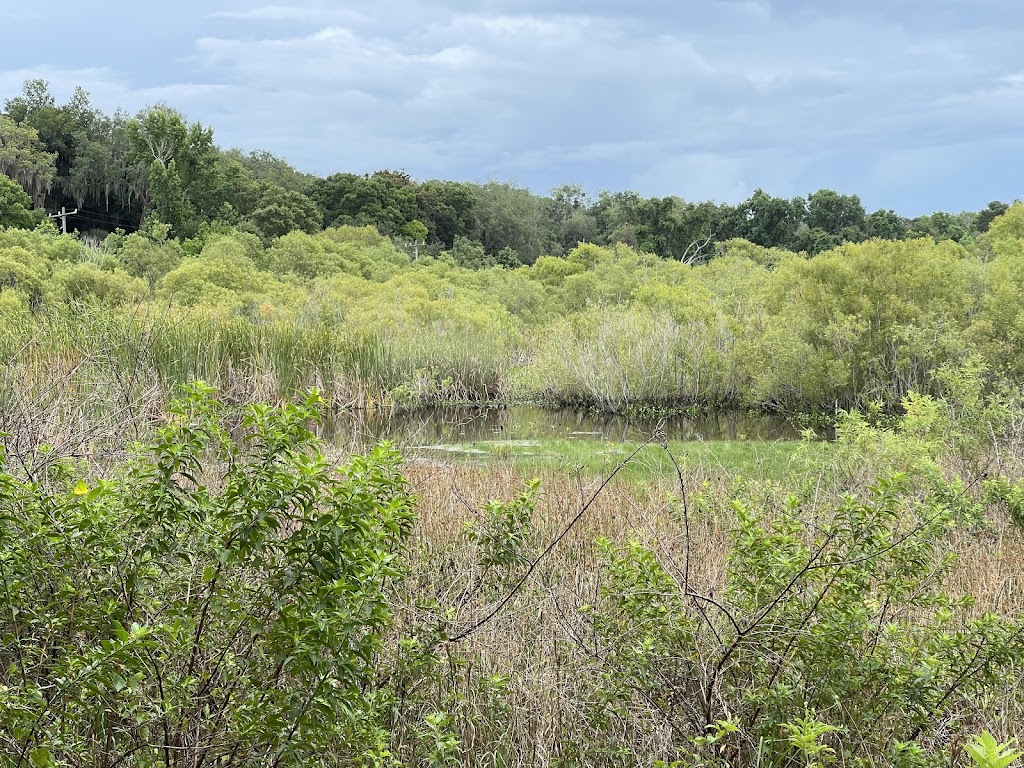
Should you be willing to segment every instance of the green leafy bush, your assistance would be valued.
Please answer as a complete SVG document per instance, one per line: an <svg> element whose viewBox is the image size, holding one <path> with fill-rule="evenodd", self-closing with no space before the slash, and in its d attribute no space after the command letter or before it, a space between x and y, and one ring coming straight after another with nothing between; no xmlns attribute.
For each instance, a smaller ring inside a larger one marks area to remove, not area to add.
<svg viewBox="0 0 1024 768"><path fill-rule="evenodd" d="M965 488L941 481L932 451L937 435L922 435L902 452L896 450L897 435L909 436L926 421L933 428L941 408L920 400L890 436L859 421L846 427L839 453L870 438L879 450L864 459L877 476L864 491L849 491L824 507L811 499L751 488L738 492L733 502L734 523L724 583L714 590L697 588L690 579L690 550L681 558L635 540L624 548L603 543L606 578L590 617L602 665L600 708L590 714L601 743L641 744L670 728L672 753L664 757L710 765L782 765L795 747L802 765L840 763L866 765L901 754L900 764L913 765L911 752L938 753L935 735L950 726L949 716L1002 684L1006 674L1024 659L1024 624L1019 617L974 611L972 598L952 595L942 587L957 562L946 542L963 520ZM633 735L618 734L608 711L632 718ZM912 476L892 467L907 466Z"/></svg>
<svg viewBox="0 0 1024 768"><path fill-rule="evenodd" d="M375 665L391 616L389 589L403 571L402 550L413 516L395 450L383 445L339 468L317 451L309 425L318 415L318 397L284 406L251 405L230 430L206 386L192 385L171 410L171 420L148 449L113 476L85 481L72 464L50 474L50 482L19 478L0 464L0 639L0 752L30 765L300 765L328 751L339 764L355 757L377 741L380 720Z"/></svg>

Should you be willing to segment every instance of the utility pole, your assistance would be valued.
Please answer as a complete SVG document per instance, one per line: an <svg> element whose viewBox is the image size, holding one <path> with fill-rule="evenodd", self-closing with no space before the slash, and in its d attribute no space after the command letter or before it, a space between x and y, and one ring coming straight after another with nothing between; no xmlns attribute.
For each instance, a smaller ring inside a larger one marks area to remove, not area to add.
<svg viewBox="0 0 1024 768"><path fill-rule="evenodd" d="M412 250L414 261L418 260L419 248L425 246L425 241L417 239L418 240L408 241L404 245L405 250Z"/></svg>
<svg viewBox="0 0 1024 768"><path fill-rule="evenodd" d="M60 218L61 222L62 234L67 234L67 218L78 213L78 208L68 213L63 205L59 213L49 214L48 218Z"/></svg>

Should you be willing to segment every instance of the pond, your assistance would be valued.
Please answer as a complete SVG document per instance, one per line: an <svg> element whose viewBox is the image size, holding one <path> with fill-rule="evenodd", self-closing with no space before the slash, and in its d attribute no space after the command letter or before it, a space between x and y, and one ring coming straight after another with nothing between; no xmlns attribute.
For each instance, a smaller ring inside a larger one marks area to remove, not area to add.
<svg viewBox="0 0 1024 768"><path fill-rule="evenodd" d="M688 416L674 415L661 419L597 413L588 410L554 409L528 405L504 407L479 408L465 407L439 407L396 414L337 414L326 426L326 437L337 444L358 446L371 444L381 439L389 439L402 446L426 449L433 447L479 443L568 440L639 443L657 434L670 441L760 441L799 440L800 432L787 419L742 411L729 411Z"/></svg>
<svg viewBox="0 0 1024 768"><path fill-rule="evenodd" d="M799 456L825 456L831 447L827 441L801 442L801 432L785 419L738 410L688 416L678 415L662 419L603 414L585 410L545 408L540 406L520 405L504 407L480 408L460 407L436 408L367 418L366 414L338 414L326 425L324 437L343 449L361 451L383 438L395 441L409 462L488 462L495 459L530 466L589 471L597 476L606 476L629 457L629 466L622 474L643 482L655 476L675 476L675 460L702 469L706 476L785 478ZM656 435L658 444L641 445Z"/></svg>

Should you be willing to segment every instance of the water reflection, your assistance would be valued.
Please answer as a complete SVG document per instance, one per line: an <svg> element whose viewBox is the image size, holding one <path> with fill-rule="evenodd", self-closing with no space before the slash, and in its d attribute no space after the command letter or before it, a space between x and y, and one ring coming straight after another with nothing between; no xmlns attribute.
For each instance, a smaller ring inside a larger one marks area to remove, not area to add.
<svg viewBox="0 0 1024 768"><path fill-rule="evenodd" d="M355 413L336 414L325 426L325 437L337 444L364 446L385 438L404 446L430 446L487 441L523 441L553 439L585 439L625 442L642 441L657 433L671 440L794 440L800 437L799 431L784 418L738 411L690 416L674 416L663 419L610 415L570 409L548 409L535 406L522 405L498 408L440 407L408 413L369 416Z"/></svg>

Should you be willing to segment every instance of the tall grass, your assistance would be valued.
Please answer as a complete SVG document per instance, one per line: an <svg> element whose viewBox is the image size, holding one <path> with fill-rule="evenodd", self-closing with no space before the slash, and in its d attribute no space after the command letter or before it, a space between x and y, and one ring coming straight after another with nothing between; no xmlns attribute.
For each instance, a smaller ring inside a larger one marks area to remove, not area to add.
<svg viewBox="0 0 1024 768"><path fill-rule="evenodd" d="M77 408L110 414L127 407L140 419L158 401L167 401L180 385L201 379L216 387L224 398L235 402L285 400L308 388L318 388L333 407L368 410L415 406L442 401L475 401L505 399L512 366L514 341L506 332L482 333L473 338L442 332L426 326L401 333L355 329L337 325L194 311L148 305L129 310L100 307L67 307L36 315L18 314L0 329L0 405L6 414L14 411L16 401L41 405L57 383L63 401L78 403Z"/></svg>
<svg viewBox="0 0 1024 768"><path fill-rule="evenodd" d="M679 737L659 719L658 704L638 696L632 711L606 714L612 722L601 735L593 732L594 714L602 712L603 666L617 664L606 649L594 644L588 611L597 602L607 577L596 542L601 538L621 547L635 540L655 552L662 567L675 573L689 557L693 590L704 595L723 594L736 521L728 502L739 486L717 459L693 462L684 469L684 480L691 493L692 515L684 528L678 504L679 478L649 473L642 485L627 479L609 485L508 607L474 634L444 652L442 678L420 690L419 710L402 712L410 720L434 710L452 712L455 732L467 750L458 765L650 765L669 754ZM513 499L531 477L540 477L542 491L534 518L536 542L551 542L603 481L603 475L498 459L485 464L417 462L407 468L419 501L414 575L406 585L408 600L401 632L423 623L440 622L453 631L471 626L494 606L501 593L465 597L483 576L464 530L480 521L482 508L493 498ZM1024 612L1024 585L1018 564L1024 556L1024 534L1004 516L993 512L985 532L955 529L941 548L959 562L945 586L953 596L972 596L975 617L991 610L1010 617ZM1009 669L1000 687L984 700L960 703L937 728L929 745L937 750L971 729L990 728L1003 739L1024 738L1024 678L1017 669ZM768 507L775 501L782 510L782 493L797 488L818 489L814 505L824 508L840 496L814 467L820 456L805 464L793 463L762 489ZM459 606L455 613L441 617L429 611L433 604ZM480 682L495 678L505 681L497 692ZM882 734L846 734L845 738L884 738Z"/></svg>
<svg viewBox="0 0 1024 768"><path fill-rule="evenodd" d="M752 329L714 311L698 318L682 319L662 310L639 306L586 311L526 327L512 323L450 323L435 318L373 319L372 312L353 320L287 314L270 318L210 308L190 309L149 303L132 307L64 306L12 316L0 329L0 351L14 381L49 381L65 367L89 360L91 376L106 374L168 395L179 385L202 378L233 400L281 400L314 386L337 408L409 408L438 403L518 400L587 406L611 412L638 407L757 407L787 412L832 411L870 398L895 406L905 392L902 384L886 395L875 384L852 391L850 363L790 336L789 328ZM934 394L941 392L931 369L913 381Z"/></svg>
<svg viewBox="0 0 1024 768"><path fill-rule="evenodd" d="M742 380L730 349L735 342L735 334L726 326L696 322L679 322L666 313L642 309L587 312L555 322L535 331L532 357L523 371L519 386L525 395L561 403L592 404L606 410L613 410L632 405L698 405L713 406L736 402L741 394Z"/></svg>

